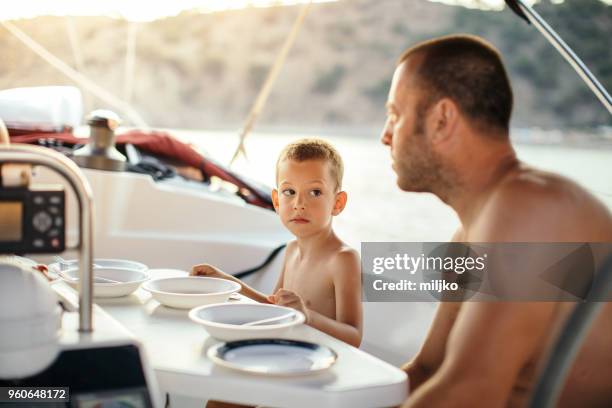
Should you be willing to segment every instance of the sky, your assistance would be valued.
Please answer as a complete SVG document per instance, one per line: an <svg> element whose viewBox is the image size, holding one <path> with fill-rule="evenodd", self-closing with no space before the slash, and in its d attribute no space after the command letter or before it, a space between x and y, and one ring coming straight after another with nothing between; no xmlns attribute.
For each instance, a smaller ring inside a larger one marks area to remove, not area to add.
<svg viewBox="0 0 612 408"><path fill-rule="evenodd" d="M159 18L176 15L185 9L197 9L203 12L208 12L247 7L251 6L260 7L275 5L289 5L308 2L308 0L170 0L149 0L143 8L143 0L20 0L11 3L10 7L0 8L0 19L6 20L21 18L29 18L41 15L107 15L121 17L134 21L149 21ZM449 4L483 8L499 9L503 8L504 0L429 0ZM313 0L313 2L329 2L338 0ZM524 0L529 4L533 4L535 0ZM602 0L608 4L612 4L612 0ZM556 3L564 0L551 0Z"/></svg>
<svg viewBox="0 0 612 408"><path fill-rule="evenodd" d="M101 15L120 16L133 21L148 21L169 16L173 16L187 9L197 9L203 12L219 11L229 9L243 8L248 6L261 7L276 5L289 5L308 2L305 0L171 0L149 0L146 4L140 0L20 0L12 3L10 7L0 10L0 19L30 18L39 15ZM324 2L336 0L314 0L314 2Z"/></svg>

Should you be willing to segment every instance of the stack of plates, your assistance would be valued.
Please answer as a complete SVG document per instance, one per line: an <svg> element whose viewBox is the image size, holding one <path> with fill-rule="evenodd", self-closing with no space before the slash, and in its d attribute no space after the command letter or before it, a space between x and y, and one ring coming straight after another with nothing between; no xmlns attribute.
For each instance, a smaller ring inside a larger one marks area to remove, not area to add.
<svg viewBox="0 0 612 408"><path fill-rule="evenodd" d="M137 290L141 284L149 279L148 268L146 265L135 261L118 259L94 259L93 278L94 276L94 297L107 298L127 296ZM74 288L78 288L78 282L80 277L78 260L69 260L67 261L53 263L49 265L49 270L55 273L65 282Z"/></svg>
<svg viewBox="0 0 612 408"><path fill-rule="evenodd" d="M94 278L94 297L107 298L127 296L137 290L141 284L149 279L148 273L143 271L115 268L94 268L93 272ZM79 280L79 272L78 268L74 268L62 271L60 276L62 280L72 287L77 288Z"/></svg>
<svg viewBox="0 0 612 408"><path fill-rule="evenodd" d="M112 268L136 270L139 271L144 272L148 271L148 267L144 264L135 261L119 259L101 259L96 258L92 263L95 265L94 270L96 267L107 268ZM67 260L64 262L56 262L49 265L49 269L55 272L62 270L66 270L78 268L78 260Z"/></svg>

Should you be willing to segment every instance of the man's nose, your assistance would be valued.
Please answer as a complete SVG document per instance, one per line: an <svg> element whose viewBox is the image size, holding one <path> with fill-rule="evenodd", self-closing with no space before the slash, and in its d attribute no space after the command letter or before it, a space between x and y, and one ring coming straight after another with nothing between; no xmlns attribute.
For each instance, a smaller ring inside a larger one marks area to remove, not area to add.
<svg viewBox="0 0 612 408"><path fill-rule="evenodd" d="M390 127L389 120L387 120L383 128L380 139L382 144L389 146L391 145L392 135L390 129Z"/></svg>

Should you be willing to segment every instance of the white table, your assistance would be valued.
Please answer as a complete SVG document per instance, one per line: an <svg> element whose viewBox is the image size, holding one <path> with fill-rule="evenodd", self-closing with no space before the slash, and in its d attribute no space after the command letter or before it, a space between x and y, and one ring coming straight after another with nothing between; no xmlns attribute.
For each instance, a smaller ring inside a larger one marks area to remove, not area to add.
<svg viewBox="0 0 612 408"><path fill-rule="evenodd" d="M159 304L144 289L140 289L131 296L113 299L95 299L96 303L132 333L144 345L149 361L155 372L160 389L174 393L202 399L214 399L239 403L262 404L275 407L382 407L399 405L407 396L407 377L403 371L349 345L306 325L295 328L287 337L326 345L337 352L338 360L330 369L318 374L286 378L281 378L247 374L214 365L206 356L207 349L218 341L210 337L202 327L188 319L188 310L172 309ZM152 277L186 276L181 271L156 269L151 271Z"/></svg>

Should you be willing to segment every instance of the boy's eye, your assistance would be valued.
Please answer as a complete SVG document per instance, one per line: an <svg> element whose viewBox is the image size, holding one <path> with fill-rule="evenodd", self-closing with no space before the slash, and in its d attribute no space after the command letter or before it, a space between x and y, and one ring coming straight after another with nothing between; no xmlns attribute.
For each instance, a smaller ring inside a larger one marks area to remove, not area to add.
<svg viewBox="0 0 612 408"><path fill-rule="evenodd" d="M295 192L293 189L283 189L281 193L286 196L290 196L296 193Z"/></svg>
<svg viewBox="0 0 612 408"><path fill-rule="evenodd" d="M322 191L319 189L315 189L310 192L310 193L312 196L317 197L321 195L322 195Z"/></svg>

